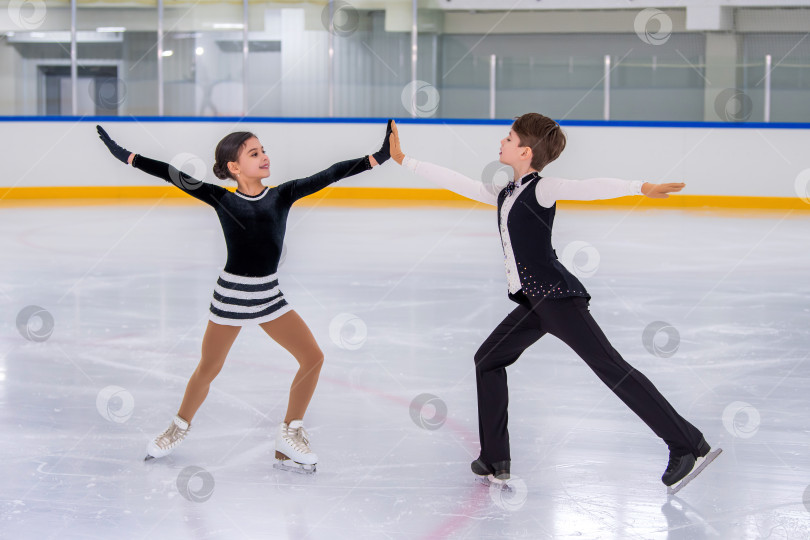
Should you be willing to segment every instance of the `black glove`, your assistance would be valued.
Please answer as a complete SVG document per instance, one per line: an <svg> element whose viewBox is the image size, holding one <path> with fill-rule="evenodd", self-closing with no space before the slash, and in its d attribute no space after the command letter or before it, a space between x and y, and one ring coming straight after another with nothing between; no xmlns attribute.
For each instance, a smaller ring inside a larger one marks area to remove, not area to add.
<svg viewBox="0 0 810 540"><path fill-rule="evenodd" d="M101 126L97 125L97 129L100 138L114 156L125 164L128 164L128 158L132 152L125 149L116 144L109 136L105 130Z"/></svg>
<svg viewBox="0 0 810 540"><path fill-rule="evenodd" d="M382 164L391 157L390 152L390 136L392 132L392 121L390 118L388 121L387 128L384 141L382 146L380 150L371 156L376 160L378 164Z"/></svg>

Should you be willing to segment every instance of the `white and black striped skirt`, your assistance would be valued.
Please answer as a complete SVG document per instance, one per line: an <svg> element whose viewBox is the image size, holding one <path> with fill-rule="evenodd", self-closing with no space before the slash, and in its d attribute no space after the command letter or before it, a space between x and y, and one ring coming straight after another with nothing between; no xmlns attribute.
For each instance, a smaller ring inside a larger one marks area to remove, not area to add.
<svg viewBox="0 0 810 540"><path fill-rule="evenodd" d="M293 309L285 300L279 288L276 274L260 277L247 277L228 273L223 270L220 274L215 287L211 304L209 319L218 324L234 326L243 326L261 323L272 320Z"/></svg>

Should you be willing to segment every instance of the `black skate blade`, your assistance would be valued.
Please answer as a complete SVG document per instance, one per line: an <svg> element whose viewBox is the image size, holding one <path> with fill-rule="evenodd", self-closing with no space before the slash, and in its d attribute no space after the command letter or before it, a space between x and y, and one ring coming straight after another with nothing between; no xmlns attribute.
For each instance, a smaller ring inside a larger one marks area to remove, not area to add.
<svg viewBox="0 0 810 540"><path fill-rule="evenodd" d="M673 486L667 487L667 495L670 496L674 495L678 492L695 478L711 463L717 458L722 451L722 447L710 452L696 465L690 473L679 482Z"/></svg>
<svg viewBox="0 0 810 540"><path fill-rule="evenodd" d="M509 485L508 480L504 481L496 478L492 475L482 476L477 474L475 481L484 485L488 487L493 487L502 491L508 492L512 492L513 488Z"/></svg>
<svg viewBox="0 0 810 540"><path fill-rule="evenodd" d="M308 465L295 462L291 460L284 460L276 459L272 466L275 469L309 475L316 472L316 464Z"/></svg>
<svg viewBox="0 0 810 540"><path fill-rule="evenodd" d="M144 459L145 462L147 462L151 460L155 459L154 456L148 455L148 453Z"/></svg>

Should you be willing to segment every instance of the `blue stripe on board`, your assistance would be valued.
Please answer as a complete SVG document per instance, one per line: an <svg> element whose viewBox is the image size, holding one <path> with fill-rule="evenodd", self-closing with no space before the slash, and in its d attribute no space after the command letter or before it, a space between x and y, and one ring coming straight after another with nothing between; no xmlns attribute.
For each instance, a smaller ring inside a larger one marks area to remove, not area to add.
<svg viewBox="0 0 810 540"><path fill-rule="evenodd" d="M368 124L385 123L388 118L367 118L291 117L208 117L186 116L0 116L0 122L90 122L94 123L107 122L194 122L265 123L317 123ZM614 120L610 121L592 120L558 120L559 124L563 126L616 127L683 128L757 129L810 129L810 123L766 122L693 122L671 121L630 121ZM513 119L438 119L405 117L395 119L399 124L476 125L511 125Z"/></svg>

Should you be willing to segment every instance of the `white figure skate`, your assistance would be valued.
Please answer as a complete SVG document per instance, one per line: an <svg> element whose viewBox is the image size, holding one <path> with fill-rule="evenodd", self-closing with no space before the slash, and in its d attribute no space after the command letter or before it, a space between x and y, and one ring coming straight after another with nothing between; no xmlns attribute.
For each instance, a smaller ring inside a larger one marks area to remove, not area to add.
<svg viewBox="0 0 810 540"><path fill-rule="evenodd" d="M168 428L164 432L148 443L147 450L147 456L143 459L147 461L151 459L163 457L171 453L185 438L190 430L191 425L180 417L175 416Z"/></svg>
<svg viewBox="0 0 810 540"><path fill-rule="evenodd" d="M276 436L275 449L275 461L273 468L305 474L316 473L317 455L312 452L309 446L309 437L303 426L303 420L293 420L289 424L281 423Z"/></svg>

